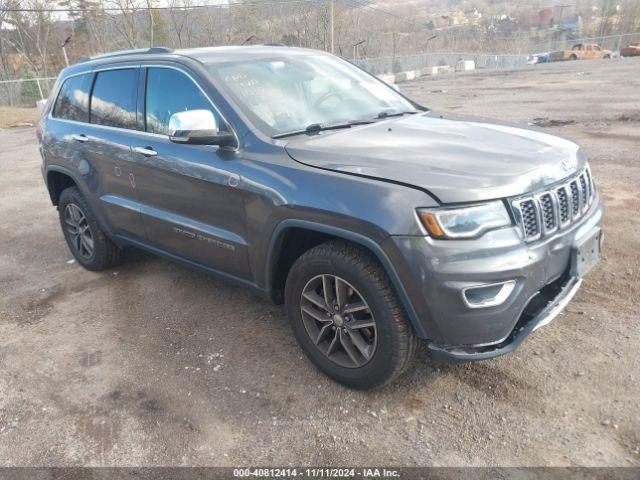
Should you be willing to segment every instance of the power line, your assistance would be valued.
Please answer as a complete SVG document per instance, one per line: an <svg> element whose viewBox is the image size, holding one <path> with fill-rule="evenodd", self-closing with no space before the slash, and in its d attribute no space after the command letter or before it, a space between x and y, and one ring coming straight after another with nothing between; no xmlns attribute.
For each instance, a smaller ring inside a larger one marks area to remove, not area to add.
<svg viewBox="0 0 640 480"><path fill-rule="evenodd" d="M382 8L378 7L356 0L347 0L351 3L362 8L366 8L386 15L397 19L405 23L412 24L417 26L421 28L426 28L426 25L419 22L413 21L402 17L394 13Z"/></svg>
<svg viewBox="0 0 640 480"><path fill-rule="evenodd" d="M213 8L222 9L231 7L252 6L286 5L289 4L315 2L319 0L283 0L279 1L268 1L256 3L238 2L232 2L224 4L207 4L195 5L167 6L115 7L93 8L0 8L0 11L7 12L42 13L52 13L59 12L63 13L82 12L96 12L94 13L107 12L140 11L159 10L178 10L201 9Z"/></svg>

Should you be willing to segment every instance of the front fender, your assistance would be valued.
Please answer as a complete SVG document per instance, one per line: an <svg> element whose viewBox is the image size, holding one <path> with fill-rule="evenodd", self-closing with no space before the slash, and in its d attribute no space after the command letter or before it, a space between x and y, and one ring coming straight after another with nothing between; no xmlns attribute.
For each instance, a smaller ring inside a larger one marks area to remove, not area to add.
<svg viewBox="0 0 640 480"><path fill-rule="evenodd" d="M387 254L379 243L368 236L335 226L298 219L288 219L280 222L272 233L266 260L265 283L267 293L271 296L273 289L272 282L286 231L291 228L297 228L319 232L352 242L362 246L375 255L387 274L408 316L416 335L420 338L427 339L428 337L396 269Z"/></svg>

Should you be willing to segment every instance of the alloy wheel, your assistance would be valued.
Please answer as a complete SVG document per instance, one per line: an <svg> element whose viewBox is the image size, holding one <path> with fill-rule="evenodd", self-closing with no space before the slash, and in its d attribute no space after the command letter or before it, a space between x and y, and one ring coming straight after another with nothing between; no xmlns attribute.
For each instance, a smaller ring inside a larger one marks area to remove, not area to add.
<svg viewBox="0 0 640 480"><path fill-rule="evenodd" d="M92 232L86 217L80 207L73 203L68 203L65 208L64 220L66 225L66 229L71 241L72 245L75 250L82 258L91 259L94 253L94 242Z"/></svg>
<svg viewBox="0 0 640 480"><path fill-rule="evenodd" d="M351 368L361 367L370 361L374 354L377 344L376 324L370 308L362 295L347 281L335 275L326 274L313 277L304 287L301 298L301 312L305 330L314 344L325 356L342 367Z"/></svg>

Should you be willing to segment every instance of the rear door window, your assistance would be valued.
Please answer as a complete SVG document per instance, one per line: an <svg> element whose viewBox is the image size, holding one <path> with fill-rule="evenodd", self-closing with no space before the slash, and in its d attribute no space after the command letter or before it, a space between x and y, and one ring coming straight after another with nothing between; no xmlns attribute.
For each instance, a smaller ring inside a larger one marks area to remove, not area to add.
<svg viewBox="0 0 640 480"><path fill-rule="evenodd" d="M136 117L137 109L137 91L139 68L100 71L97 75L91 98L91 123L128 129L137 129Z"/></svg>
<svg viewBox="0 0 640 480"><path fill-rule="evenodd" d="M146 84L146 130L152 133L169 135L169 120L174 113L192 110L198 110L202 109L211 111L217 122L217 126L221 125L219 116L209 101L195 83L185 74L174 69L149 67L147 75Z"/></svg>
<svg viewBox="0 0 640 480"><path fill-rule="evenodd" d="M53 117L67 120L71 120L81 122L89 122L89 93L93 76L91 73L71 77L65 80L61 88L52 112Z"/></svg>

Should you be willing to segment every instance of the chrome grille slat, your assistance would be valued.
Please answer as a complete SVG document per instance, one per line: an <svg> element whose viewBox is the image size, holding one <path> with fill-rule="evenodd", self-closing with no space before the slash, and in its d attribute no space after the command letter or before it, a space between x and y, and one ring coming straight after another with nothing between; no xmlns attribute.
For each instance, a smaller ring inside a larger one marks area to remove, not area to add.
<svg viewBox="0 0 640 480"><path fill-rule="evenodd" d="M556 195L558 199L560 223L563 225L569 222L571 217L570 215L569 206L568 196L566 188L563 186L556 189Z"/></svg>
<svg viewBox="0 0 640 480"><path fill-rule="evenodd" d="M586 210L589 204L589 195L586 178L585 173L584 173L579 176L580 189L581 197L582 211Z"/></svg>
<svg viewBox="0 0 640 480"><path fill-rule="evenodd" d="M569 183L570 197L570 209L572 218L578 218L581 208L580 203L581 202L577 184L577 181L574 180Z"/></svg>
<svg viewBox="0 0 640 480"><path fill-rule="evenodd" d="M526 236L531 238L540 236L540 225L538 207L534 199L528 199L520 202L520 209L523 228Z"/></svg>
<svg viewBox="0 0 640 480"><path fill-rule="evenodd" d="M551 192L546 192L539 196L538 199L540 205L541 211L541 217L543 230L545 233L549 233L553 231L557 226L556 214L555 207L555 203Z"/></svg>
<svg viewBox="0 0 640 480"><path fill-rule="evenodd" d="M548 190L521 197L512 201L512 204L517 221L521 228L525 241L531 242L550 235L573 224L587 211L595 196L595 189L589 169L585 169L570 179L565 183Z"/></svg>
<svg viewBox="0 0 640 480"><path fill-rule="evenodd" d="M585 169L585 174L587 178L587 180L589 191L589 202L590 204L594 194L594 186L593 182L589 168Z"/></svg>

